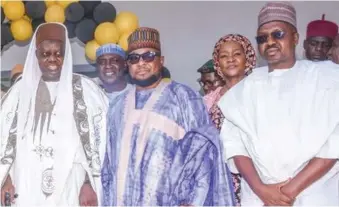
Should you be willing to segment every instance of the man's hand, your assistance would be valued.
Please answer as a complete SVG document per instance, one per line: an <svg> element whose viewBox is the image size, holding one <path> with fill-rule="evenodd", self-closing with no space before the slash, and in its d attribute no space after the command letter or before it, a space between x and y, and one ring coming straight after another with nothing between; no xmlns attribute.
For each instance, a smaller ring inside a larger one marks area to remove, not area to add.
<svg viewBox="0 0 339 207"><path fill-rule="evenodd" d="M265 206L291 206L294 201L295 200L288 197L288 196L283 194L280 190L282 187L288 183L288 181L284 181L286 182L283 182L275 184L264 184L261 186L260 187L256 193L258 196L263 202Z"/></svg>
<svg viewBox="0 0 339 207"><path fill-rule="evenodd" d="M10 176L9 174L1 189L1 205L4 206L5 206L5 196L6 192L10 193L11 197L10 198L10 202L13 203L14 201L15 188L14 187L12 183L12 181Z"/></svg>
<svg viewBox="0 0 339 207"><path fill-rule="evenodd" d="M289 184L284 185L286 186L281 187L281 193L294 200L295 200L298 195L297 190L294 186L289 183Z"/></svg>
<svg viewBox="0 0 339 207"><path fill-rule="evenodd" d="M90 183L84 183L82 187L81 188L80 192L79 199L80 206L98 206L98 201L96 193L93 189Z"/></svg>

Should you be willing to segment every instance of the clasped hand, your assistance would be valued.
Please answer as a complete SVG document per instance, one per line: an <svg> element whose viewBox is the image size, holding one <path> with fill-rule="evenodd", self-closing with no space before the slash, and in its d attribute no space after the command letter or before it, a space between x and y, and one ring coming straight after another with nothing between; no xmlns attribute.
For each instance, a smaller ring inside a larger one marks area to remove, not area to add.
<svg viewBox="0 0 339 207"><path fill-rule="evenodd" d="M295 200L295 196L291 187L292 186L288 186L289 180L283 182L274 184L262 184L259 188L257 193L258 197L262 200L265 206L292 206Z"/></svg>

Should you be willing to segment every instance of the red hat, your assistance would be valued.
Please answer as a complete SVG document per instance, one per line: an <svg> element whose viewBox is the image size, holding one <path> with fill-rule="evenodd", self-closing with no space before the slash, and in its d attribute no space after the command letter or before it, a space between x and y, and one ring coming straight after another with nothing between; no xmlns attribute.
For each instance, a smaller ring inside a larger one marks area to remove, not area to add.
<svg viewBox="0 0 339 207"><path fill-rule="evenodd" d="M311 37L320 36L328 37L332 39L334 39L338 32L338 25L330 21L325 20L325 14L323 14L321 20L316 20L309 23L307 27L307 38Z"/></svg>

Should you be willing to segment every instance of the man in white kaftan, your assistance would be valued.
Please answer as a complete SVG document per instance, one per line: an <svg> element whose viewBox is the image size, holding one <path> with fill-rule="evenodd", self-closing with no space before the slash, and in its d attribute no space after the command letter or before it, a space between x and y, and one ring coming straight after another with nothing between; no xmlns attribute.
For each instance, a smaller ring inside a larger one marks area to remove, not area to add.
<svg viewBox="0 0 339 207"><path fill-rule="evenodd" d="M335 206L339 205L339 165L337 161L339 157L339 67L328 61L316 63L309 61L295 61L295 47L298 42L298 35L296 31L295 10L291 5L283 2L269 2L261 11L259 15L259 26L257 40L260 54L268 61L268 67L255 68L252 74L234 87L221 98L219 105L225 117L221 133L224 146L225 157L230 165L231 171L241 173L243 177L241 201L242 206L271 205L291 205L316 206L320 205Z"/></svg>
<svg viewBox="0 0 339 207"><path fill-rule="evenodd" d="M39 26L32 39L25 64L22 80L15 84L2 100L1 107L1 135L0 168L0 179L2 183L2 203L4 203L4 193L9 192L18 196L15 200L15 205L33 206L38 205L48 206L63 205L71 206L86 205L100 205L101 189L100 176L101 164L106 142L106 113L108 101L102 89L88 78L72 73L73 64L70 44L65 26L58 23L47 23Z"/></svg>

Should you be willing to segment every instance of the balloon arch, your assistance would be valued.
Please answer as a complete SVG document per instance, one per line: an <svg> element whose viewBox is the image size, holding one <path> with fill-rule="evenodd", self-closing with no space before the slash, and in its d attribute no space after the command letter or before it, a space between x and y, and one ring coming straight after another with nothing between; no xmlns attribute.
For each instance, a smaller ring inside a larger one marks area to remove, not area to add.
<svg viewBox="0 0 339 207"><path fill-rule="evenodd" d="M45 22L58 22L62 23L67 27L69 34L69 38L78 38L81 42L85 44L85 55L90 60L94 62L96 49L101 45L109 43L119 44L123 49L127 50L127 38L133 31L139 27L139 21L137 16L133 12L125 11L117 13L116 9L110 2L92 1L78 1L74 0L70 1L57 0L33 1L5 1L1 0L1 50L6 45L13 41L20 42L24 42L30 39L38 26Z"/></svg>

